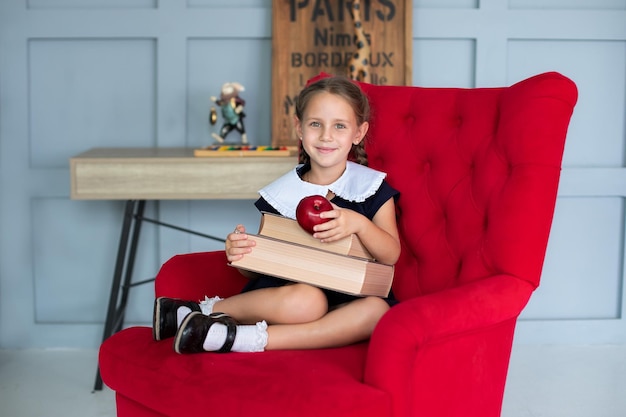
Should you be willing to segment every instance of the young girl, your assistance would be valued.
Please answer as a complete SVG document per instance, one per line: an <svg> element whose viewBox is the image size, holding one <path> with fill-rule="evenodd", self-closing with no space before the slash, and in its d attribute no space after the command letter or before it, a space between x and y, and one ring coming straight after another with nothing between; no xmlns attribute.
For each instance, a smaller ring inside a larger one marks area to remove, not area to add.
<svg viewBox="0 0 626 417"><path fill-rule="evenodd" d="M394 264L399 257L400 247L395 215L395 200L399 195L384 179L386 174L368 168L363 141L368 130L369 104L367 98L358 86L345 77L326 77L306 86L296 100L295 127L302 146L303 163L259 192L261 196L255 203L258 209L294 218L296 205L305 196L316 194L326 195L335 208L320 215L331 220L316 226L314 237L328 243L355 233L378 262ZM357 297L273 277L241 271L250 281L240 294L226 299L214 297L198 303L162 297L155 301L153 331L155 340L175 336L174 347L177 353L244 351L250 352L268 349L311 349L343 346L368 339L381 316L396 302L393 298ZM239 225L227 237L225 248L229 263L237 260L254 250L254 238L248 236L243 226ZM349 161L350 157L359 163Z"/></svg>

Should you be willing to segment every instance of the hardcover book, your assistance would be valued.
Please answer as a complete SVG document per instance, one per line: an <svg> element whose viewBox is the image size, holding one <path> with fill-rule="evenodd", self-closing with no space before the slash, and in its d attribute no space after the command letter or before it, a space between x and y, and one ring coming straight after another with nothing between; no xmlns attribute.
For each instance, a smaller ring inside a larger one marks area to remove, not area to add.
<svg viewBox="0 0 626 417"><path fill-rule="evenodd" d="M337 241L331 242L322 242L311 235L299 226L296 220L287 217L265 212L262 215L258 234L261 235L278 239L340 254L375 260L372 256L361 242L357 235L352 235Z"/></svg>
<svg viewBox="0 0 626 417"><path fill-rule="evenodd" d="M230 264L238 268L329 289L354 295L387 297L391 288L394 272L394 266L380 263L370 258L347 255L356 247L354 238L349 238L350 245L339 246L342 253L338 253L325 243L321 243L305 232L307 239L301 239L292 226L299 227L295 221L268 213L263 213L259 234L248 234L256 243L251 252L239 260ZM320 249L320 244L325 249Z"/></svg>

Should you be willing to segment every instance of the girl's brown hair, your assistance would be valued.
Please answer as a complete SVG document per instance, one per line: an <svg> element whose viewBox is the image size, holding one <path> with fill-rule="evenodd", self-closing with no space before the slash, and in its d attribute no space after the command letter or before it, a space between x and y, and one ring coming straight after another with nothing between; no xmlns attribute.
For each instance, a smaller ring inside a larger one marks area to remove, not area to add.
<svg viewBox="0 0 626 417"><path fill-rule="evenodd" d="M332 76L323 78L308 85L302 90L296 99L295 104L295 115L299 120L303 120L304 113L307 106L313 96L321 92L326 92L343 97L351 106L355 114L357 123L359 126L363 123L369 121L370 113L370 107L368 98L359 86L346 77L342 76ZM368 161L364 146L365 138L363 138L359 144L352 146L350 158L359 164L367 166ZM310 159L300 143L300 163L309 163Z"/></svg>

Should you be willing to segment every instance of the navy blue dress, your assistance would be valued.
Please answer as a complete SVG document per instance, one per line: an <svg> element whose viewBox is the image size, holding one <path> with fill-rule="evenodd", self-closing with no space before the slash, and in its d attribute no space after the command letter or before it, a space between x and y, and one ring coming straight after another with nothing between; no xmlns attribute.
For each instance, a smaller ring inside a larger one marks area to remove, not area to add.
<svg viewBox="0 0 626 417"><path fill-rule="evenodd" d="M371 220L382 206L391 198L397 199L399 196L399 192L393 188L384 180L375 194L360 203L348 201L338 196L334 197L331 202L342 208L351 209L363 215ZM271 276L266 275L262 275L257 278L251 280L244 288L241 292L246 292L258 289L283 286L294 282ZM359 298L358 296L342 293L327 289L322 289L328 300L329 307L336 306ZM281 214L273 207L261 196L255 203L259 211ZM391 292L388 297L384 299L390 306L396 304L397 301ZM308 166L304 166L298 171L298 175L302 176L307 170Z"/></svg>

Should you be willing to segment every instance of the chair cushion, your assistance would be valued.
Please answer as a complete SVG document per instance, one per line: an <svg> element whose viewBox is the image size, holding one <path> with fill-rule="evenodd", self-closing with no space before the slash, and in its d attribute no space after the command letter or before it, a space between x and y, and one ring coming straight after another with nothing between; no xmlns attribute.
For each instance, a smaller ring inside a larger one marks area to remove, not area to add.
<svg viewBox="0 0 626 417"><path fill-rule="evenodd" d="M338 349L295 351L270 351L259 353L245 353L179 355L173 352L172 339L159 342L152 341L151 328L133 327L117 333L102 344L100 351L100 370L108 385L120 395L128 397L141 404L156 408L157 412L168 415L250 416L276 415L277 409L286 415L311 416L341 416L352 415L381 417L390 415L390 401L387 394L363 383L363 371L367 348L365 343ZM237 387L237 392L245 402L232 397L233 387ZM206 403L206 391L211 390L212 403Z"/></svg>

